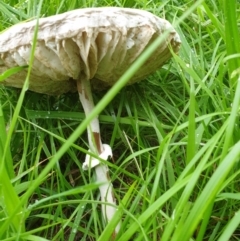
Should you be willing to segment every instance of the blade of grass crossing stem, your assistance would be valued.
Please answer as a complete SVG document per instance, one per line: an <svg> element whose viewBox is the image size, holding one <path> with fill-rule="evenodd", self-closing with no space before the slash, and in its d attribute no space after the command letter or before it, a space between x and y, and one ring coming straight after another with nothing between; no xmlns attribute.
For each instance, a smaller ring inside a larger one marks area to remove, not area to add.
<svg viewBox="0 0 240 241"><path fill-rule="evenodd" d="M109 240L109 239L115 228L117 226L121 219L123 212L124 214L124 209L125 209L128 202L135 188L136 184L136 182L134 182L130 187L124 197L119 207L111 221L112 222L109 222L104 230L101 234L101 235L98 239L98 241L102 241Z"/></svg>
<svg viewBox="0 0 240 241"><path fill-rule="evenodd" d="M196 229L197 226L202 219L203 215L209 207L213 202L217 194L220 190L224 181L238 159L239 161L240 151L240 141L236 144L235 144L231 150L220 164L208 182L200 195L196 201L182 229L181 235L177 239L183 241L188 241L191 237Z"/></svg>

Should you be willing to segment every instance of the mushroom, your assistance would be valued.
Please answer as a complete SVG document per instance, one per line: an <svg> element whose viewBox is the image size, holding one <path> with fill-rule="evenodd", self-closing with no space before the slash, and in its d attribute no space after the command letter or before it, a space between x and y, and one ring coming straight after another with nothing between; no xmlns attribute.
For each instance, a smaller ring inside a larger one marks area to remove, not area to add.
<svg viewBox="0 0 240 241"><path fill-rule="evenodd" d="M179 36L169 22L143 10L112 7L104 7L102 8L93 8L79 9L54 16L39 19L39 27L34 55L34 61L30 78L29 89L36 92L54 95L58 95L70 91L78 91L86 116L91 112L94 107L91 89L91 84L95 90L103 86L112 86L151 43L165 32L169 33L155 52L130 80L128 84L141 80L162 66L172 55L172 51L177 53L181 43ZM99 159L87 155L82 169L95 168L97 181L103 183L100 187L101 199L103 203L107 203L111 205L102 204L102 209L105 220L109 222L116 211L116 205L108 168L106 164L101 163L101 159L108 160L112 155L111 147L106 144L102 144L98 119L97 117L91 121L87 131L90 151L98 155ZM31 51L34 29L36 24L36 20L22 23L13 26L0 34L0 74L12 67L28 65ZM24 70L12 75L0 83L5 85L22 88L28 70ZM113 235L120 229L118 224Z"/></svg>

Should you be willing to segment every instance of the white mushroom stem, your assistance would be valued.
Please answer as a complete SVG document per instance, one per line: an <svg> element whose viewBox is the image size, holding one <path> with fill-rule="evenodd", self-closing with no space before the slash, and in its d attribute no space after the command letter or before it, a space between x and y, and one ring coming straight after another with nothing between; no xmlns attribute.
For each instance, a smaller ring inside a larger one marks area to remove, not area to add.
<svg viewBox="0 0 240 241"><path fill-rule="evenodd" d="M116 211L116 202L113 191L113 186L110 179L108 166L102 163L97 159L93 158L89 155L87 155L85 161L83 165L83 169L87 170L94 167L95 168L96 178L97 182L102 183L99 188L100 189L101 201L103 202L102 207L102 211L105 221L108 222L111 220ZM107 160L110 156L112 159L112 151L110 146L106 144L102 144L100 133L99 119L96 116L90 123L87 129L90 151L96 154L98 154L100 159ZM83 78L77 82L78 91L81 103L82 103L86 116L93 110L94 104L91 90L90 81ZM120 223L116 228L113 234L112 233L113 241L120 228Z"/></svg>
<svg viewBox="0 0 240 241"><path fill-rule="evenodd" d="M82 79L77 82L78 91L81 103L82 103L84 110L86 116L88 116L94 108L94 104L91 90L90 81L86 79ZM95 117L90 123L90 124L87 129L88 134L89 146L91 150L95 153L101 154L103 150L103 146L101 140L100 133L100 129L98 117Z"/></svg>

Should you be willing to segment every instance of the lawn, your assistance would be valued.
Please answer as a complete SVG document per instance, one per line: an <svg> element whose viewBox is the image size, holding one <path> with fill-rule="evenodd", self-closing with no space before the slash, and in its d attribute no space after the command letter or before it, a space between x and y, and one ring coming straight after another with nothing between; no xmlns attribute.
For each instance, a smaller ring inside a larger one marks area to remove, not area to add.
<svg viewBox="0 0 240 241"><path fill-rule="evenodd" d="M121 221L120 231L114 241L132 241L231 241L240 240L240 106L240 37L239 32L240 20L240 1L194 0L190 1L180 0L124 0L87 1L73 0L45 0L41 1L29 0L1 0L0 5L0 32L19 22L38 17L49 16L79 8L107 6L113 6L143 9L165 18L172 23L179 34L182 42L180 51L160 69L142 81L129 86L124 86L130 75L139 69L146 56L154 50L154 46L132 65L113 88L94 92L94 101L97 105L92 114L86 119L77 93L68 93L58 96L50 96L19 89L0 86L0 240L69 241L108 241L116 225ZM98 187L102 184L96 182L94 170L84 171L82 167L88 147L86 128L91 119L99 114L103 143L109 143L113 150L113 160L104 163L108 165L117 203L117 211L112 220L106 224L102 216L100 195ZM5 77L0 72L0 80Z"/></svg>

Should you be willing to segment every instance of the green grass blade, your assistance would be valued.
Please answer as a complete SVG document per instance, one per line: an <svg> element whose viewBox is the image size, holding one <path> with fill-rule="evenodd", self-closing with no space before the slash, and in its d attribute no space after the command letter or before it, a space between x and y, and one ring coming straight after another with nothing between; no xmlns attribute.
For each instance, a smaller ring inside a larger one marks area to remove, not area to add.
<svg viewBox="0 0 240 241"><path fill-rule="evenodd" d="M184 231L181 234L178 238L183 241L188 241L191 237L192 236L194 231L202 218L203 215L205 211L206 211L213 201L218 193L221 189L222 185L230 171L239 159L240 155L240 142L237 142L231 150L221 163L206 185L206 186L199 197L198 198L193 207L188 217L182 230Z"/></svg>
<svg viewBox="0 0 240 241"><path fill-rule="evenodd" d="M240 4L235 0L232 0L228 1L223 1L225 20L225 31L226 41L227 55L229 56L240 53L240 39L238 26L237 13L237 4ZM232 88L235 88L236 84L237 76L233 76L233 72L237 70L239 71L240 62L240 58L238 55L238 57L230 59L228 61L229 74L230 84Z"/></svg>
<svg viewBox="0 0 240 241"><path fill-rule="evenodd" d="M3 73L0 74L0 81L2 81L9 77L10 76L19 72L25 68L27 67L25 66L17 66L19 67L14 67L7 70Z"/></svg>
<svg viewBox="0 0 240 241"><path fill-rule="evenodd" d="M222 241L231 240L232 235L239 226L240 224L240 210L236 212L234 216L230 221L231 222L228 222L227 226L224 231L219 238L218 241Z"/></svg>
<svg viewBox="0 0 240 241"><path fill-rule="evenodd" d="M0 156L3 157L4 155L4 148L6 143L7 137L7 131L6 129L7 127L4 120L4 116L3 115L1 101L0 104L0 134L1 132L0 139L0 145L1 151ZM8 174L9 178L13 178L15 176L14 171L12 158L10 148L10 146L8 146L8 148L6 150L6 161L3 159L1 159L1 162L5 162L4 164ZM3 163L2 164L3 166Z"/></svg>

